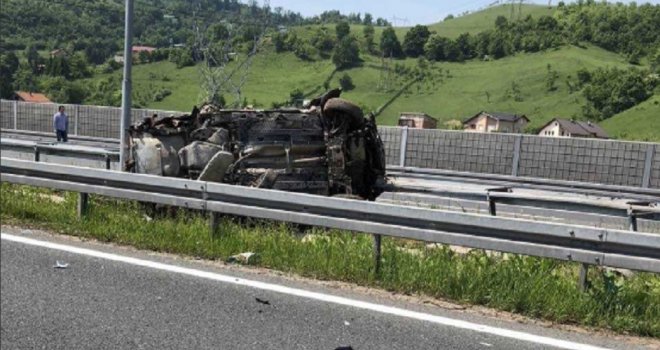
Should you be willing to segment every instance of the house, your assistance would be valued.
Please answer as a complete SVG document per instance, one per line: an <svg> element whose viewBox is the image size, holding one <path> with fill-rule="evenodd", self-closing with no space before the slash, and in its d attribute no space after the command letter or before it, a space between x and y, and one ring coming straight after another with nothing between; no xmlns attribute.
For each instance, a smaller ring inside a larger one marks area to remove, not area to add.
<svg viewBox="0 0 660 350"><path fill-rule="evenodd" d="M579 121L555 118L542 127L538 135L542 136L559 137L572 137L595 138L608 139L609 137L607 133L599 126L589 121Z"/></svg>
<svg viewBox="0 0 660 350"><path fill-rule="evenodd" d="M474 132L492 132L515 133L522 133L529 120L525 115L521 115L502 113L494 113L482 111L463 121L463 127L465 131Z"/></svg>
<svg viewBox="0 0 660 350"><path fill-rule="evenodd" d="M437 119L430 116L425 113L413 112L402 112L400 116L398 124L400 126L406 126L411 128L428 129L435 129L437 126Z"/></svg>
<svg viewBox="0 0 660 350"><path fill-rule="evenodd" d="M151 53L157 49L155 47L145 46L132 46L132 54L135 56L142 52Z"/></svg>
<svg viewBox="0 0 660 350"><path fill-rule="evenodd" d="M41 93L31 92L20 91L16 91L13 98L14 100L18 101L34 103L52 103L52 101L48 99L45 95Z"/></svg>
<svg viewBox="0 0 660 350"><path fill-rule="evenodd" d="M147 46L132 46L132 56L134 59L138 58L139 54L143 52L150 54L158 48ZM123 63L124 61L123 52L117 52L113 58L114 61L118 63Z"/></svg>
<svg viewBox="0 0 660 350"><path fill-rule="evenodd" d="M66 50L62 49L57 49L50 51L50 56L51 58L60 57L66 57L67 55L67 54Z"/></svg>

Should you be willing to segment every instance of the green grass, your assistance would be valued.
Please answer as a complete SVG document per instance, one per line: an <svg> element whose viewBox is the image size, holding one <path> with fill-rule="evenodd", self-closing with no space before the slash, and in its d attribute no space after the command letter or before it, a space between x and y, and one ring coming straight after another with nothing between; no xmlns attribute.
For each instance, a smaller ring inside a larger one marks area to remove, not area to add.
<svg viewBox="0 0 660 350"><path fill-rule="evenodd" d="M92 195L91 212L85 220L78 219L75 213L76 195L1 183L0 202L2 210L0 214L3 223L43 228L61 233L132 246L142 249L187 255L207 259L224 259L236 253L251 251L259 255L256 265L319 279L340 280L402 293L419 294L450 299L460 303L481 305L557 322L607 328L619 332L660 338L660 276L642 273L628 279L591 269L589 277L593 285L585 294L576 287L577 265L538 258L499 254L489 255L478 249L462 256L445 247L430 249L420 243L384 238L383 243L383 260L381 274L373 272L371 241L368 235L314 229L308 232L316 239L302 239L303 235L288 225L261 221L252 221L246 225L226 218L220 226L222 236L214 240L209 238L207 220L202 215L189 212L180 212L174 217L158 218L152 221L144 220L140 206L133 202L104 199Z"/></svg>
<svg viewBox="0 0 660 350"><path fill-rule="evenodd" d="M636 106L602 122L602 127L609 133L611 137L622 139L632 139L644 141L660 142L660 96L656 91L656 94L644 102Z"/></svg>

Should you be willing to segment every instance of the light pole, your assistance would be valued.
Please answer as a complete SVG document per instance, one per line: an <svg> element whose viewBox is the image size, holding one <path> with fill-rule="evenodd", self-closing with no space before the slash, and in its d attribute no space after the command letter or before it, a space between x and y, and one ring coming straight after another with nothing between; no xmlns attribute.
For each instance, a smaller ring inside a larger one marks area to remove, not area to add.
<svg viewBox="0 0 660 350"><path fill-rule="evenodd" d="M120 127L120 169L123 171L127 170L126 167L129 156L129 136L128 129L131 123L131 94L132 46L132 40L133 4L133 0L125 0L125 28L124 51L124 63L122 89L122 111Z"/></svg>

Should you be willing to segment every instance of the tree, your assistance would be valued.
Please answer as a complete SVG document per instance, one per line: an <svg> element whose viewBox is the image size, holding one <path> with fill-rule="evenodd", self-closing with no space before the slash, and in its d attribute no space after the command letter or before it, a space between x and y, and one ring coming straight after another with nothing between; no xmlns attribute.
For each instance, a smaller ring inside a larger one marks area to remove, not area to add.
<svg viewBox="0 0 660 350"><path fill-rule="evenodd" d="M433 35L428 41L425 47L425 52L426 56L429 60L438 61L442 61L447 59L446 52L448 51L447 48L450 44L450 39L437 35Z"/></svg>
<svg viewBox="0 0 660 350"><path fill-rule="evenodd" d="M272 41L276 52L283 52L287 50L288 48L287 44L288 34L286 33L278 33L280 32L276 33L272 36Z"/></svg>
<svg viewBox="0 0 660 350"><path fill-rule="evenodd" d="M506 17L499 15L501 16L497 16L495 23L496 28L500 30L506 29L507 25L508 25L508 21Z"/></svg>
<svg viewBox="0 0 660 350"><path fill-rule="evenodd" d="M598 119L605 119L632 107L649 98L653 94L653 90L658 83L658 79L650 78L647 71L640 70L633 68L626 70L616 68L604 69L600 68L590 74L592 80L583 88L583 94L588 103L582 110L588 117Z"/></svg>
<svg viewBox="0 0 660 350"><path fill-rule="evenodd" d="M382 35L381 34L380 48L384 56L389 57L395 57L397 58L402 57L403 54L400 42L399 41L394 30L391 26L384 29Z"/></svg>
<svg viewBox="0 0 660 350"><path fill-rule="evenodd" d="M77 82L70 82L60 76L45 78L41 83L41 89L52 101L60 103L73 103L77 104L82 103L86 96L85 90L81 84Z"/></svg>
<svg viewBox="0 0 660 350"><path fill-rule="evenodd" d="M89 67L86 56L83 52L75 52L69 60L70 77L73 79L80 79L84 78L91 77L92 73Z"/></svg>
<svg viewBox="0 0 660 350"><path fill-rule="evenodd" d="M340 21L335 27L337 39L340 41L348 35L350 34L350 27L347 21Z"/></svg>
<svg viewBox="0 0 660 350"><path fill-rule="evenodd" d="M474 57L474 48L473 39L469 33L463 33L457 38L455 42L457 48L460 53L460 57L459 61L464 61L462 60L470 59Z"/></svg>
<svg viewBox="0 0 660 350"><path fill-rule="evenodd" d="M488 45L488 54L497 59L504 57L510 54L511 50L510 49L510 43L506 39L506 38L502 33L496 32L491 38L491 40Z"/></svg>
<svg viewBox="0 0 660 350"><path fill-rule="evenodd" d="M2 77L0 80L0 98L10 98L14 91L13 85L14 83L14 75L18 69L19 65L19 59L13 51L8 51L5 53L0 53L0 76Z"/></svg>
<svg viewBox="0 0 660 350"><path fill-rule="evenodd" d="M292 91L291 90L288 105L293 106L302 106L304 98L305 97L303 91L299 89L296 89Z"/></svg>
<svg viewBox="0 0 660 350"><path fill-rule="evenodd" d="M557 90L556 82L559 77L559 75L557 71L553 70L551 64L547 64L547 71L545 85L546 83L546 89L548 92Z"/></svg>
<svg viewBox="0 0 660 350"><path fill-rule="evenodd" d="M363 20L363 24L367 26L373 25L373 18L371 14L369 13L365 13Z"/></svg>
<svg viewBox="0 0 660 350"><path fill-rule="evenodd" d="M353 82L351 77L346 72L339 80L340 87L341 87L343 91L349 91L355 88L355 86Z"/></svg>
<svg viewBox="0 0 660 350"><path fill-rule="evenodd" d="M369 24L366 24L363 30L364 40L365 38L365 44L366 48L369 53L374 53L375 49L375 41L374 43L375 31L373 25Z"/></svg>
<svg viewBox="0 0 660 350"><path fill-rule="evenodd" d="M13 77L14 85L14 89L19 90L33 92L38 90L36 78L30 66L24 64L20 64Z"/></svg>
<svg viewBox="0 0 660 350"><path fill-rule="evenodd" d="M403 51L407 56L416 58L423 54L424 54L424 46L427 42L431 34L428 27L421 25L417 25L412 28L406 33L403 44Z"/></svg>
<svg viewBox="0 0 660 350"><path fill-rule="evenodd" d="M37 50L36 46L32 44L27 47L25 51L26 58L28 63L28 65L34 74L38 74L38 65L41 64L41 58Z"/></svg>
<svg viewBox="0 0 660 350"><path fill-rule="evenodd" d="M334 56L333 54L332 60L335 65L338 69L342 69L351 67L355 65L360 62L359 52L359 48L357 40L354 36L348 35L341 40L335 49Z"/></svg>
<svg viewBox="0 0 660 350"><path fill-rule="evenodd" d="M328 53L332 51L335 45L335 40L331 34L329 33L325 27L317 29L314 34L311 40L311 44L321 53Z"/></svg>
<svg viewBox="0 0 660 350"><path fill-rule="evenodd" d="M656 48L655 52L650 58L649 62L651 66L652 71L658 73L660 70L660 47Z"/></svg>

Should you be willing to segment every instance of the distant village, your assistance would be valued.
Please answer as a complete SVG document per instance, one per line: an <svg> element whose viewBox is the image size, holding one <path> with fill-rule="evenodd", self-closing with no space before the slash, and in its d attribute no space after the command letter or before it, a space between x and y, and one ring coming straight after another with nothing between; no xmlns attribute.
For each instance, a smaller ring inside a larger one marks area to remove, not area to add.
<svg viewBox="0 0 660 350"><path fill-rule="evenodd" d="M463 120L457 129L461 129L467 132L484 132L489 133L493 132L506 133L523 133L527 125L530 121L527 116L509 113L499 113L482 111L474 115ZM598 125L589 121L581 121L558 118L554 118L541 127L537 135L548 137L572 137L609 139L608 134ZM411 112L405 112L400 114L398 125L404 127L423 129L433 129L437 128L438 120L425 113Z"/></svg>

